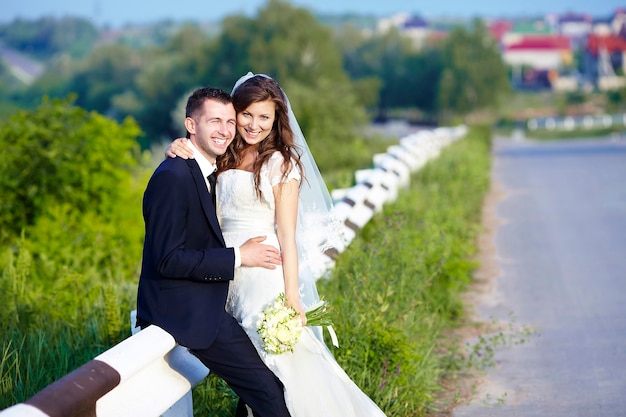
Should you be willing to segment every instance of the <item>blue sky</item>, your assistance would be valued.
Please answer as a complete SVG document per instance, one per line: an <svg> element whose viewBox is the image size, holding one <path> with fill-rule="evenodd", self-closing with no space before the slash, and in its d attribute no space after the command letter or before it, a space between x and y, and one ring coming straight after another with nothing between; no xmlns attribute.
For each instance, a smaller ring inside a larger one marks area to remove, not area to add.
<svg viewBox="0 0 626 417"><path fill-rule="evenodd" d="M215 21L233 13L244 13L248 15L254 15L258 9L266 4L266 0L172 0L168 1L150 0L8 0L1 7L0 22L8 22L17 17L32 19L47 15L59 17L68 15L87 17L96 23L118 26L128 23L141 23L152 22L169 18L177 20L189 19L207 21ZM610 15L618 7L626 7L626 0L435 0L425 1L391 0L291 0L292 5L305 7L315 12L326 13L337 13L352 12L382 15L389 15L404 11L428 17L471 17L475 16L498 17L525 16L555 12L560 13L571 12L588 13L595 17L604 17Z"/></svg>

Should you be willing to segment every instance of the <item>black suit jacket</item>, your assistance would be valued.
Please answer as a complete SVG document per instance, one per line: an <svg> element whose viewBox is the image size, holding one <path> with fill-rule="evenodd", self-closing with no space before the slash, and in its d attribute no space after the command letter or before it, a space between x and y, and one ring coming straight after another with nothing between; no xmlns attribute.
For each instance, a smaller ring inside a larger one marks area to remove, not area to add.
<svg viewBox="0 0 626 417"><path fill-rule="evenodd" d="M217 333L219 321L223 317L229 281L233 279L235 258L234 249L226 247L206 184L197 162L193 159L186 160L177 157L164 160L154 172L145 190L143 202L143 213L145 224L145 236L142 266L137 295L137 323L141 328L153 323L172 335L179 344L194 349L209 348Z"/></svg>

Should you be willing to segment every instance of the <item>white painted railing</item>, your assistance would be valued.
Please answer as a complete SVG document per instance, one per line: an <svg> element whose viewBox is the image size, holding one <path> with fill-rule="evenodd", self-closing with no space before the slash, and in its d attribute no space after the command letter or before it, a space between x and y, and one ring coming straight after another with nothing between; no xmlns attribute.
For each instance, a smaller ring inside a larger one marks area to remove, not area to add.
<svg viewBox="0 0 626 417"><path fill-rule="evenodd" d="M48 417L61 416L65 417L82 416L115 417L126 416L192 416L192 408L190 390L208 375L208 369L184 348L176 344L172 336L157 326L150 326L113 347L86 364L40 391L24 403L15 405L0 412L1 417Z"/></svg>
<svg viewBox="0 0 626 417"><path fill-rule="evenodd" d="M334 209L335 216L343 223L344 235L348 244L374 215L379 212L384 204L395 201L400 189L408 186L411 173L417 172L420 168L430 160L437 157L442 149L451 143L465 136L467 132L467 127L461 126L452 128L438 128L434 130L423 130L400 139L399 145L390 146L385 154L374 155L372 169L360 170L355 173L355 185L347 189L333 190L332 197L335 202Z"/></svg>
<svg viewBox="0 0 626 417"><path fill-rule="evenodd" d="M608 128L616 126L626 126L626 114L614 114L612 115L606 114L604 115L595 115L573 116L554 117L532 118L527 121L527 128L532 131L539 130L562 131L571 131L577 129L587 129Z"/></svg>
<svg viewBox="0 0 626 417"><path fill-rule="evenodd" d="M0 411L0 417L57 417L90 416L105 417L140 416L193 417L191 390L208 375L209 370L183 347L177 345L171 335L156 326L150 326L140 332L133 331L133 335L42 390L26 401ZM420 131L400 139L399 144L390 146L385 154L374 155L372 169L360 170L355 173L355 184L352 188L333 190L332 197L335 202L334 213L342 225L345 238L344 245L328 251L326 269L332 268L336 256L341 253L373 216L382 210L383 205L397 199L399 190L409 185L410 176L430 160L437 157L443 148L466 135L468 129L464 126ZM131 328L134 328L134 318L131 314Z"/></svg>

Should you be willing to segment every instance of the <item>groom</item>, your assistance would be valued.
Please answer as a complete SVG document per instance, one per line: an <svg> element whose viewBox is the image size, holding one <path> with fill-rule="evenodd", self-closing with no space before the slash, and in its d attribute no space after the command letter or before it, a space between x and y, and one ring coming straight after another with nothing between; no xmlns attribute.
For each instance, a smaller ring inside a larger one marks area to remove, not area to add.
<svg viewBox="0 0 626 417"><path fill-rule="evenodd" d="M143 209L145 232L142 267L138 288L137 303L137 323L142 329L153 323L170 333L180 345L185 346L215 374L223 378L258 417L288 417L282 385L270 370L264 365L243 329L225 310L225 306L229 283L234 277L234 268L241 266L259 266L273 269L281 263L279 253L273 246L262 244L264 237L250 239L238 248L227 248L219 226L211 193L215 192L207 178L214 170L216 157L224 153L235 135L236 115L230 96L224 91L209 87L196 90L187 101L185 125L195 159L168 158L162 162L152 175L144 194Z"/></svg>

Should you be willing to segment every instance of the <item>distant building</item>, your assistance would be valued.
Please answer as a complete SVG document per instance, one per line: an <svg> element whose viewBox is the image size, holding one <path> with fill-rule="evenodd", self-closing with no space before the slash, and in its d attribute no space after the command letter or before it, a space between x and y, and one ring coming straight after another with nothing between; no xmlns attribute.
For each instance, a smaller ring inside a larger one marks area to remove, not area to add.
<svg viewBox="0 0 626 417"><path fill-rule="evenodd" d="M612 15L604 18L597 18L593 21L591 33L597 36L607 36L614 35L626 38L626 8L617 8Z"/></svg>
<svg viewBox="0 0 626 417"><path fill-rule="evenodd" d="M423 48L431 32L428 22L420 17L412 16L404 22L400 29L402 33L409 37L412 41L414 46L418 49Z"/></svg>
<svg viewBox="0 0 626 417"><path fill-rule="evenodd" d="M612 18L606 17L608 18L597 18L593 21L591 34L598 36L608 36L612 34Z"/></svg>
<svg viewBox="0 0 626 417"><path fill-rule="evenodd" d="M432 35L432 31L427 21L423 18L406 13L399 13L387 18L379 20L377 27L378 32L384 33L394 28L411 40L416 49L420 49L425 45Z"/></svg>
<svg viewBox="0 0 626 417"><path fill-rule="evenodd" d="M550 88L561 91L573 91L580 88L591 89L594 85L603 90L614 88L624 85L624 79L622 75L626 73L626 8L618 8L611 16L598 18L585 13L568 13L562 14L552 13L538 19L498 19L485 21L487 28L499 45L503 61L512 68L512 82L515 87L526 88ZM422 18L408 13L401 13L378 21L377 32L384 32L394 28L412 40L417 50L446 37L451 28L436 28L440 21L429 22ZM579 57L583 62L575 62L575 57Z"/></svg>
<svg viewBox="0 0 626 417"><path fill-rule="evenodd" d="M611 22L612 33L623 38L626 38L626 8L620 8L616 9Z"/></svg>
<svg viewBox="0 0 626 417"><path fill-rule="evenodd" d="M519 44L523 39L538 38L543 38L559 34L557 33L553 27L543 20L535 20L521 20L512 22L513 27L501 35L500 43L504 47L513 44Z"/></svg>
<svg viewBox="0 0 626 417"><path fill-rule="evenodd" d="M569 38L558 35L550 35L548 36L530 36L517 38L515 42L511 39L508 44L504 45L502 51L503 61L509 65L519 67L524 66L542 70L548 70L559 69L565 66L571 65L573 58L572 50Z"/></svg>
<svg viewBox="0 0 626 417"><path fill-rule="evenodd" d="M377 32L384 33L394 28L399 28L410 18L410 14L406 13L398 13L391 16L379 19L376 28Z"/></svg>
<svg viewBox="0 0 626 417"><path fill-rule="evenodd" d="M569 38L571 42L572 49L577 50L584 45L587 37L591 32L593 27L593 20L591 16L586 14L581 14L569 13L559 17L558 24L558 29L560 34Z"/></svg>
<svg viewBox="0 0 626 417"><path fill-rule="evenodd" d="M626 39L615 35L601 36L593 34L588 37L584 64L586 76L595 83L600 90L609 90L623 87L626 83L624 76L626 72Z"/></svg>

